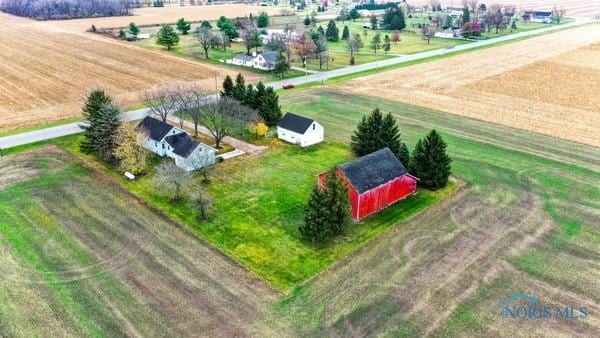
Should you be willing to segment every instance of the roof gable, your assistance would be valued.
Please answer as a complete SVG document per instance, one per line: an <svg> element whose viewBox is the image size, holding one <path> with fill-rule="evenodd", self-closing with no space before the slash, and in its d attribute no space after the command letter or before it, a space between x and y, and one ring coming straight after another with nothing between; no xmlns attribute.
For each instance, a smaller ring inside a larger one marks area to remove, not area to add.
<svg viewBox="0 0 600 338"><path fill-rule="evenodd" d="M192 139L185 133L178 133L180 134L171 135L165 138L165 140L173 149L173 153L174 153L184 158L187 158L201 143Z"/></svg>
<svg viewBox="0 0 600 338"><path fill-rule="evenodd" d="M150 116L146 116L138 125L136 128L138 130L145 130L148 134L149 138L156 141L161 141L174 127L166 123L154 118Z"/></svg>
<svg viewBox="0 0 600 338"><path fill-rule="evenodd" d="M304 134L314 121L314 120L292 113L288 112L280 121L278 125L280 127L300 134Z"/></svg>
<svg viewBox="0 0 600 338"><path fill-rule="evenodd" d="M386 183L394 179L407 174L407 170L391 151L388 147L361 157L353 161L340 165L339 168L344 174L349 183L356 189L359 194L370 190Z"/></svg>

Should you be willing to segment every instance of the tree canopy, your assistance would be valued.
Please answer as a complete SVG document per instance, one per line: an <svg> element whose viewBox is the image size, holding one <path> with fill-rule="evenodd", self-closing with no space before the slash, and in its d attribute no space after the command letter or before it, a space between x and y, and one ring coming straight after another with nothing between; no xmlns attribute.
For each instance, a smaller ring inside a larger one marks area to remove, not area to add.
<svg viewBox="0 0 600 338"><path fill-rule="evenodd" d="M447 145L438 132L434 128L424 139L420 139L415 146L409 167L412 174L420 179L420 185L433 190L437 190L446 186L451 172L451 160L446 151Z"/></svg>

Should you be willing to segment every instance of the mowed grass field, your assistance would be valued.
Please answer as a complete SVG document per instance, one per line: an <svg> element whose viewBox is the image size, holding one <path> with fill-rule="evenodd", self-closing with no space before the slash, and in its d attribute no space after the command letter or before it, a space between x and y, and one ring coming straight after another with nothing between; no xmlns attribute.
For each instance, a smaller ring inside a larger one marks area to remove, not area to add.
<svg viewBox="0 0 600 338"><path fill-rule="evenodd" d="M224 69L213 65L201 64L170 55L157 53L125 43L83 31L71 30L62 27L56 22L40 22L0 13L0 42L4 46L0 51L0 117L0 131L54 122L79 116L83 98L87 90L98 87L106 88L122 106L129 106L140 102L143 91L151 87L171 82L196 83L208 89L213 87L215 75L222 81L226 74L235 75L238 71ZM257 75L247 74L247 79L256 80Z"/></svg>
<svg viewBox="0 0 600 338"><path fill-rule="evenodd" d="M468 185L459 193L414 218L391 229L281 302L277 314L291 319L302 336L377 336L413 336L427 334L435 336L592 336L600 329L597 313L600 309L600 268L597 263L600 257L600 149L382 99L348 94L324 86L315 89L292 91L281 94L285 109L317 119L324 124L328 137L347 143L354 125L362 115L376 107L397 117L403 136L412 147L417 139L431 128L437 128L448 143L448 150L453 159L453 175ZM501 320L499 302L518 292L539 297L541 305L569 305L588 307L590 315L584 320Z"/></svg>
<svg viewBox="0 0 600 338"><path fill-rule="evenodd" d="M600 89L598 80L600 53L597 43L600 38L600 24L591 24L504 45L421 64L350 80L339 84L338 88L349 93L364 94L443 111L595 146L600 146L600 117L597 113L600 107L596 94Z"/></svg>
<svg viewBox="0 0 600 338"><path fill-rule="evenodd" d="M312 277L390 227L402 222L452 194L457 188L458 184L451 184L448 188L435 192L424 190L359 223L352 223L343 235L326 245L316 245L303 239L297 228L302 222L304 207L316 182L318 174L353 158L347 145L333 141L305 149L275 141L268 143L269 149L260 156L238 158L224 162L212 168L209 173L211 183L203 187L213 200L213 210L209 221L198 221L199 212L186 201L175 204L153 186L153 172L133 182L126 182L121 177L121 173L108 166L101 166L126 188L165 214L186 225L198 235L206 239L281 291L287 291ZM79 137L69 137L57 142L64 148L91 161L96 161L94 157L80 154L78 149ZM201 174L194 177L199 185L203 178Z"/></svg>
<svg viewBox="0 0 600 338"><path fill-rule="evenodd" d="M0 337L61 336L194 336L199 334L213 336L238 336L243 335L272 336L275 332L262 322L278 294L273 289L187 230L141 202L109 178L55 147L44 147L33 151L0 159L0 316Z"/></svg>

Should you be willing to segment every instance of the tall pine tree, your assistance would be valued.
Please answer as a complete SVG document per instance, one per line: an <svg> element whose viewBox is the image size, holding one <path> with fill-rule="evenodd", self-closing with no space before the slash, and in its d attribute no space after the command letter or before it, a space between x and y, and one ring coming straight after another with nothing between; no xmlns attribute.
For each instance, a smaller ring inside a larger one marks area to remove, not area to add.
<svg viewBox="0 0 600 338"><path fill-rule="evenodd" d="M112 104L112 98L103 90L93 90L88 95L85 103L82 109L82 114L86 123L87 124L79 126L84 130L84 139L80 145L80 149L85 153L91 153L97 150L96 144L98 143L97 136L95 130L92 126L96 126L96 121L98 120L101 110L105 107Z"/></svg>
<svg viewBox="0 0 600 338"><path fill-rule="evenodd" d="M233 96L234 84L232 78L228 75L227 75L223 82L222 88L224 89L220 93L222 97L229 97Z"/></svg>
<svg viewBox="0 0 600 338"><path fill-rule="evenodd" d="M319 243L324 242L332 236L331 230L328 225L329 219L328 215L329 211L325 202L325 192L317 185L315 184L308 202L304 209L303 223L299 227L299 231L303 237L315 243Z"/></svg>
<svg viewBox="0 0 600 338"><path fill-rule="evenodd" d="M344 40L348 40L350 36L350 34L349 29L347 25L345 25L343 29L343 31L341 39Z"/></svg>
<svg viewBox="0 0 600 338"><path fill-rule="evenodd" d="M328 41L337 42L339 39L339 30L336 25L334 20L330 20L327 26L326 33L326 38Z"/></svg>
<svg viewBox="0 0 600 338"><path fill-rule="evenodd" d="M447 145L436 130L432 130L423 140L419 140L416 145L411 159L410 166L411 173L420 179L420 185L435 191L446 186L451 170L451 160L446 151Z"/></svg>
<svg viewBox="0 0 600 338"><path fill-rule="evenodd" d="M95 153L101 158L108 161L115 159L114 151L116 147L118 131L121 125L121 114L119 108L115 105L111 103L102 106L97 112L94 117L86 121L90 124L85 127L85 139L80 146L85 153Z"/></svg>
<svg viewBox="0 0 600 338"><path fill-rule="evenodd" d="M358 156L363 156L387 147L400 159L402 155L401 150L402 142L396 121L390 113L384 116L377 107L372 113L367 116L363 116L351 138L351 150Z"/></svg>
<svg viewBox="0 0 600 338"><path fill-rule="evenodd" d="M276 126L282 118L281 106L280 108L278 94L274 91L272 87L268 87L260 99L259 104L259 114L263 119L268 126Z"/></svg>
<svg viewBox="0 0 600 338"><path fill-rule="evenodd" d="M244 102L246 98L246 89L245 80L242 74L238 72L238 74L235 81L235 85L232 91L232 94L233 98L240 102Z"/></svg>

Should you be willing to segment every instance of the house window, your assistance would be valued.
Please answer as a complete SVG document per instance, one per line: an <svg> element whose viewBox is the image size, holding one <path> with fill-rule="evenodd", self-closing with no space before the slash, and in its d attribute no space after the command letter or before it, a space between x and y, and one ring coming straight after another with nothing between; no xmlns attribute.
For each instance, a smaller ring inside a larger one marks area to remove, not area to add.
<svg viewBox="0 0 600 338"><path fill-rule="evenodd" d="M165 149L165 144L163 142L162 147L162 149Z"/></svg>
<svg viewBox="0 0 600 338"><path fill-rule="evenodd" d="M312 126L313 131L314 130L315 130L316 125L314 123Z"/></svg>

